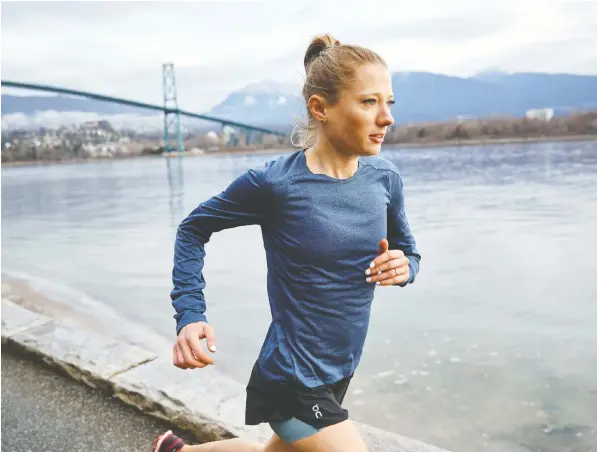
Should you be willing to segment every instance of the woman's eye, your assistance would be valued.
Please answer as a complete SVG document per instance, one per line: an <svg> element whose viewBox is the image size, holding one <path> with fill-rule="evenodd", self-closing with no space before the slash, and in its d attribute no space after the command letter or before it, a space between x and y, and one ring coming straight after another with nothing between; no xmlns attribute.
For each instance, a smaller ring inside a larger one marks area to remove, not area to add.
<svg viewBox="0 0 597 452"><path fill-rule="evenodd" d="M390 102L389 100L387 104L391 106L395 104L395 100L391 100Z"/></svg>
<svg viewBox="0 0 597 452"><path fill-rule="evenodd" d="M363 101L365 104L370 105L375 105L376 101L376 99L367 99Z"/></svg>

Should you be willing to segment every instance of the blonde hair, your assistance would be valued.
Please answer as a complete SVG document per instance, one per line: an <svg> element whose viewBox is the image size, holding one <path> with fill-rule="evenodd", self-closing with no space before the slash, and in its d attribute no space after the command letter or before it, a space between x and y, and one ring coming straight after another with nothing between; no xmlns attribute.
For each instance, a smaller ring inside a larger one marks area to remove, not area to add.
<svg viewBox="0 0 597 452"><path fill-rule="evenodd" d="M306 76L302 91L306 106L308 121L306 125L296 120L299 131L296 127L292 134L291 141L294 146L305 148L312 146L315 142L317 133L317 124L308 107L308 102L311 96L316 94L325 98L329 105L333 105L338 102L342 91L351 86L355 82L357 68L368 63L378 63L387 67L385 60L373 51L359 46L343 44L329 34L323 34L313 38L304 55L304 64ZM299 141L295 143L294 137L298 134Z"/></svg>

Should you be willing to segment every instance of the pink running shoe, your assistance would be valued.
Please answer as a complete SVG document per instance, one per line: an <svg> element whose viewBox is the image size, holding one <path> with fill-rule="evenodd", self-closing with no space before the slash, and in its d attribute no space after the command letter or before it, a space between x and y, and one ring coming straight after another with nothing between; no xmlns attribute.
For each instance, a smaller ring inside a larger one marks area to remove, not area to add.
<svg viewBox="0 0 597 452"><path fill-rule="evenodd" d="M180 438L174 435L171 431L167 431L156 438L152 451L153 452L176 452L181 450L186 443Z"/></svg>

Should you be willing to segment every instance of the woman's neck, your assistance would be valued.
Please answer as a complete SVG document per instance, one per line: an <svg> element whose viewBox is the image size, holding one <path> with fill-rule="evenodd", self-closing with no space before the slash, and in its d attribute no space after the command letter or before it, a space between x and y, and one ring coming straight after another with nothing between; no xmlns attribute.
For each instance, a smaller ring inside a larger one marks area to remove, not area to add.
<svg viewBox="0 0 597 452"><path fill-rule="evenodd" d="M358 156L344 154L338 151L328 142L324 140L318 140L314 146L308 149L306 154L307 158L307 164L310 170L315 173L323 173L330 177L340 179L346 179L352 177L356 172L358 168Z"/></svg>

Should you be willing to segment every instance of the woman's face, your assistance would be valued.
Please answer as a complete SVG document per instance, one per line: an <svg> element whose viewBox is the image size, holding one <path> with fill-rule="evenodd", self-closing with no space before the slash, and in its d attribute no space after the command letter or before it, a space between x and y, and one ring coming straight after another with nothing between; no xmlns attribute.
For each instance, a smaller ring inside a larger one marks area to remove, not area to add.
<svg viewBox="0 0 597 452"><path fill-rule="evenodd" d="M390 109L394 101L391 76L387 68L380 64L366 64L356 69L356 81L352 86L342 92L337 104L327 107L327 121L322 124L323 131L334 148L344 153L355 155L375 155L379 153L387 130L394 122Z"/></svg>

